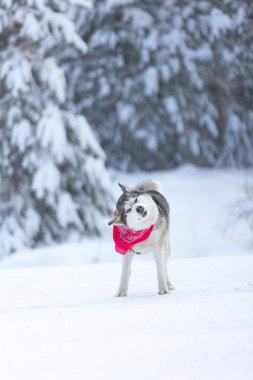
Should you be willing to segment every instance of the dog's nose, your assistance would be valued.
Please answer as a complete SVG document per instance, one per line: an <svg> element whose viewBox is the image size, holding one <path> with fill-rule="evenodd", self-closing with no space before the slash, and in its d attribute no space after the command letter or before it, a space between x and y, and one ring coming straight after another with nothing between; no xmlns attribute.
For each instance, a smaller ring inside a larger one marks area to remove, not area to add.
<svg viewBox="0 0 253 380"><path fill-rule="evenodd" d="M144 210L144 207L140 206L137 206L136 208L136 212L140 214L143 214Z"/></svg>

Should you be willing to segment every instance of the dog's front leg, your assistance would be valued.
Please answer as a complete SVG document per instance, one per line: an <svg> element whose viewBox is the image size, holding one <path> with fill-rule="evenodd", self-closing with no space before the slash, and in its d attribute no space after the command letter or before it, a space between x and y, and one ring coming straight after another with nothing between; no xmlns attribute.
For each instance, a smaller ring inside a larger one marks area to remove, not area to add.
<svg viewBox="0 0 253 380"><path fill-rule="evenodd" d="M166 269L165 264L164 251L157 246L153 251L156 264L157 271L158 285L158 294L162 295L165 294L169 293L169 291L166 279Z"/></svg>
<svg viewBox="0 0 253 380"><path fill-rule="evenodd" d="M127 296L128 286L130 276L131 272L131 265L134 254L132 251L128 251L122 258L122 267L120 283L118 291L116 294L117 297L126 296Z"/></svg>

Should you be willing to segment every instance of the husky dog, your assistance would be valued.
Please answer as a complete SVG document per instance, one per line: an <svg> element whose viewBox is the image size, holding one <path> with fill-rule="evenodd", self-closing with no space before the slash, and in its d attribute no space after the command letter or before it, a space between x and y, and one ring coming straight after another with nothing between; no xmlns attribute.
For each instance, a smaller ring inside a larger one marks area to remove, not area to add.
<svg viewBox="0 0 253 380"><path fill-rule="evenodd" d="M124 227L129 230L134 231L147 230L150 226L154 226L150 234L147 239L133 246L133 248L125 253L122 259L122 269L120 282L118 291L116 296L127 296L128 286L131 271L131 264L135 253L144 253L152 251L154 255L157 270L158 286L158 294L165 294L174 289L169 279L167 269L167 263L170 253L170 248L168 231L169 223L169 206L166 199L162 194L162 190L160 182L148 180L140 183L133 188L119 184L123 192L117 202L114 218L107 224L111 225Z"/></svg>

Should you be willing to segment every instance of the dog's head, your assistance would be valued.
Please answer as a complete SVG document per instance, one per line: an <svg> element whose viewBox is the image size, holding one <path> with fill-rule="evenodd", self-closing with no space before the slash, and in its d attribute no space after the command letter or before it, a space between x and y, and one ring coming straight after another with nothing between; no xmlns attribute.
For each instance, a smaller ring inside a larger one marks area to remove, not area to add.
<svg viewBox="0 0 253 380"><path fill-rule="evenodd" d="M156 204L150 195L144 192L137 189L132 189L126 186L119 184L122 191L122 193L117 202L114 218L107 224L122 225L130 229L137 230L145 229L156 222L158 218L159 213L158 208Z"/></svg>

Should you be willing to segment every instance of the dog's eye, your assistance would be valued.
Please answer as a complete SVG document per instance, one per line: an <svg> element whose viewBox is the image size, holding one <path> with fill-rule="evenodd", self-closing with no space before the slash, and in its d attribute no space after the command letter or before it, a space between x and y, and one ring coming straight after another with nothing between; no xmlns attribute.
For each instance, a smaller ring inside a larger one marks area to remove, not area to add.
<svg viewBox="0 0 253 380"><path fill-rule="evenodd" d="M130 208L126 210L126 213L129 213L131 210L131 208Z"/></svg>

